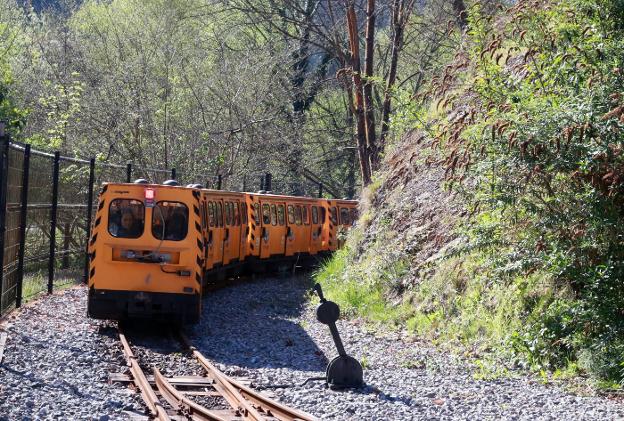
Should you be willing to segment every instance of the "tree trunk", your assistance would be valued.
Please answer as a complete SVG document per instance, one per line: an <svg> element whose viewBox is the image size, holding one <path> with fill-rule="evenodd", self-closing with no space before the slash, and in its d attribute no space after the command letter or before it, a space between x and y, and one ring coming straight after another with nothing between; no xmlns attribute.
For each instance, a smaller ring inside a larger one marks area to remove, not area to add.
<svg viewBox="0 0 624 421"><path fill-rule="evenodd" d="M403 42L404 30L410 15L413 6L410 1L406 9L404 0L394 0L392 12L392 21L393 33L391 59L390 67L386 82L381 120L381 129L378 143L379 153L383 152L386 140L389 130L389 120L391 109L391 92L396 80L397 67L399 54L403 46Z"/></svg>
<svg viewBox="0 0 624 421"><path fill-rule="evenodd" d="M355 114L357 121L357 143L363 186L367 186L371 181L371 173L369 157L366 138L366 127L364 111L364 104L363 100L359 50L359 39L357 27L357 20L352 0L347 2L347 21L349 36L349 42L351 50L352 79L355 97Z"/></svg>
<svg viewBox="0 0 624 421"><path fill-rule="evenodd" d="M372 81L374 61L375 16L375 0L368 0L366 12L367 16L365 40L365 79L363 88L367 144L368 149L371 172L376 171L379 167L379 151L376 142L375 122L372 89Z"/></svg>

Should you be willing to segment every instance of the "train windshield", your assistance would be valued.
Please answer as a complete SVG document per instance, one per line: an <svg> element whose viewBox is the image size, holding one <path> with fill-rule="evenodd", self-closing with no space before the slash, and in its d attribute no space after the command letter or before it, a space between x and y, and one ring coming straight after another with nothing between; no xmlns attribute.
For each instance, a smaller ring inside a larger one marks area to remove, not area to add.
<svg viewBox="0 0 624 421"><path fill-rule="evenodd" d="M174 202L160 201L155 206L152 213L152 234L156 239L163 240L180 241L186 238L188 229L188 208L184 203Z"/></svg>
<svg viewBox="0 0 624 421"><path fill-rule="evenodd" d="M142 235L144 228L144 206L141 201L129 199L114 199L109 206L108 229L109 233L114 237L121 238L137 238Z"/></svg>
<svg viewBox="0 0 624 421"><path fill-rule="evenodd" d="M340 223L343 225L350 225L349 210L349 209L340 207Z"/></svg>

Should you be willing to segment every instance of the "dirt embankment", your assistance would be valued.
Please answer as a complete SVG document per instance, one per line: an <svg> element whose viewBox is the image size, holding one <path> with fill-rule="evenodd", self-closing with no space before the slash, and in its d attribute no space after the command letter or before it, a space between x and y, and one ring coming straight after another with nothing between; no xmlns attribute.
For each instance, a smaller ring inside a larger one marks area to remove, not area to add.
<svg viewBox="0 0 624 421"><path fill-rule="evenodd" d="M418 132L412 132L406 136L396 148L388 154L383 165L384 172L364 195L362 202L363 213L361 238L355 251L356 259L362 261L374 254L386 264L396 260L401 262L401 278L393 281L395 292L400 293L404 288L415 285L426 272L428 265L446 254L459 240L455 232L455 226L463 210L458 195L444 187L444 168L440 165L432 164L434 152L431 148L426 136Z"/></svg>

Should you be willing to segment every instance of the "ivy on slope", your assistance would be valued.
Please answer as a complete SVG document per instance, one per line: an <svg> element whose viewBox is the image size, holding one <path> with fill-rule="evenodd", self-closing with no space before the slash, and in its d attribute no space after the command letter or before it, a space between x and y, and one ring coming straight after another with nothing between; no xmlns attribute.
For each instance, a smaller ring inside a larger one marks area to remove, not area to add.
<svg viewBox="0 0 624 421"><path fill-rule="evenodd" d="M445 165L447 183L464 193L471 215L464 230L468 240L465 253L481 253L483 270L491 275L491 287L530 278L548 279L548 289L560 291L556 294L539 292L546 287L534 282L521 298L521 311L515 314L506 339L522 362L537 367L559 368L574 363L601 379L621 382L624 375L624 54L624 1L569 0L552 2L521 1L492 18L481 13L478 2L470 9L470 28L464 47L423 97L436 96L436 118L427 126L444 158L435 164Z"/></svg>

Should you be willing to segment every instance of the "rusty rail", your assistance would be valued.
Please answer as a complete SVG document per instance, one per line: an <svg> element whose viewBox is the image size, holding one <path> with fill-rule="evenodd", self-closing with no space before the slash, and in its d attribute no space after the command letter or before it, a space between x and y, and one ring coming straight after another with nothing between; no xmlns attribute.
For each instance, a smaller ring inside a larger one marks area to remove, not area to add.
<svg viewBox="0 0 624 421"><path fill-rule="evenodd" d="M130 368L134 383L139 390L144 401L153 417L161 421L167 421L171 420L156 395L139 364L136 357L132 351L123 331L118 327L119 336L121 341L126 359Z"/></svg>
<svg viewBox="0 0 624 421"><path fill-rule="evenodd" d="M291 408L281 404L257 392L237 381L227 376L219 370L195 348L186 336L179 332L181 343L190 350L195 358L206 371L206 376L197 378L207 383L205 385L215 392L196 392L200 394L209 393L222 397L230 406L232 410L211 410L187 398L194 393L177 390L173 383L177 378L167 379L157 368L153 369L153 376L152 383L141 368L121 328L118 327L119 335L127 362L130 368L131 380L138 388L151 416L158 420L171 420L170 413L177 420L176 413L187 419L197 421L224 421L234 419L257 421L277 420L282 421L313 421L318 420L311 415ZM163 406L153 387L153 383L162 399L170 405L173 411L167 411Z"/></svg>
<svg viewBox="0 0 624 421"><path fill-rule="evenodd" d="M225 421L228 419L221 416L213 411L211 411L204 407L187 398L174 387L160 372L157 368L154 368L154 377L156 385L161 395L175 410L188 416L193 420L204 421Z"/></svg>
<svg viewBox="0 0 624 421"><path fill-rule="evenodd" d="M217 388L223 395L233 408L237 408L244 418L257 421L264 421L268 418L273 418L282 421L314 421L318 419L311 415L286 406L275 401L228 377L219 370L194 347L190 341L184 334L180 333L180 338L185 345L204 368L210 378L214 379Z"/></svg>

